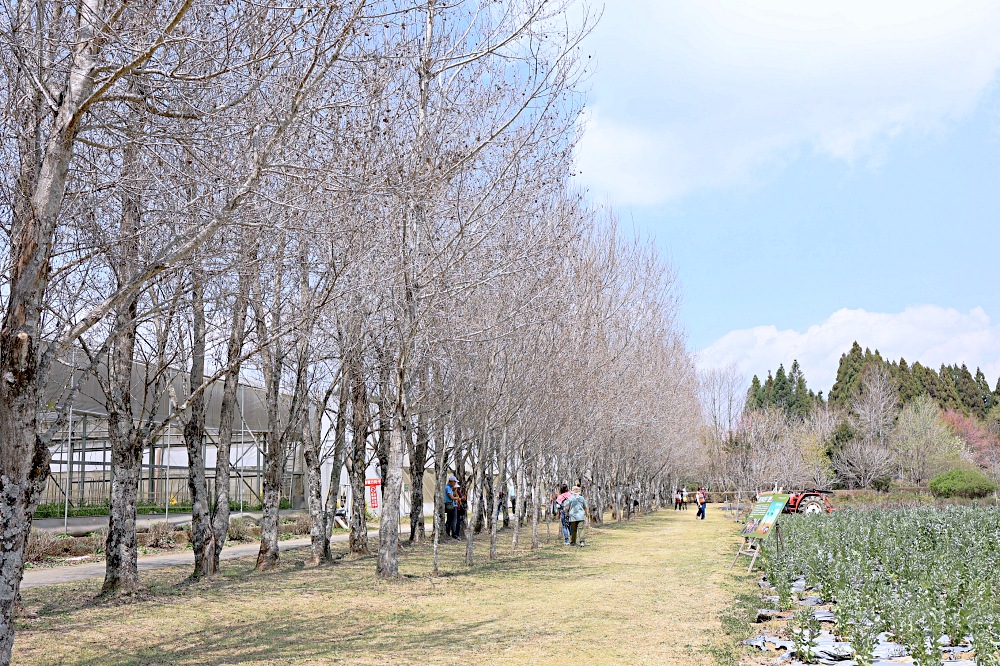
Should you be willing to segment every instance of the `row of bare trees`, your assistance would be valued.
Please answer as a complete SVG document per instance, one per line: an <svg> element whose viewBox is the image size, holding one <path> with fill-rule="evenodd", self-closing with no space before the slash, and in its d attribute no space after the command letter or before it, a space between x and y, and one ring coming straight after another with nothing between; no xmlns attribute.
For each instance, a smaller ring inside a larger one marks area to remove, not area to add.
<svg viewBox="0 0 1000 666"><path fill-rule="evenodd" d="M228 530L229 483L208 484L204 451L207 410L219 410L215 479L229 479L239 380L259 386L267 409L259 569L277 566L281 479L289 452L300 441L307 469L314 561L326 560L341 468L347 467L353 490L350 550L364 554L370 548L364 503L365 469L373 455L382 474L384 503L378 538L376 570L387 579L398 575L399 512L405 464L411 476L411 541L424 539L422 475L432 469L437 507L448 473L459 473L471 492L466 560L473 560L476 527L489 526L491 557L498 552L497 512L511 487L516 497L512 548L528 525L534 547L548 491L559 481L582 482L596 505L621 515L653 506L695 460L698 411L695 374L678 325L674 277L650 245L622 238L610 213L588 210L570 184L581 102L579 45L594 17L564 1L359 0L234 3L187 0L149 2L12 0L0 9L2 248L0 358L0 664L8 664L30 518L48 475L51 445L85 376L99 379L108 416L112 477L104 595L137 591L136 502L143 454L172 422L181 425L188 456L196 578L215 573ZM206 388L222 381L221 404L207 405ZM70 349L87 361L65 368Z"/></svg>

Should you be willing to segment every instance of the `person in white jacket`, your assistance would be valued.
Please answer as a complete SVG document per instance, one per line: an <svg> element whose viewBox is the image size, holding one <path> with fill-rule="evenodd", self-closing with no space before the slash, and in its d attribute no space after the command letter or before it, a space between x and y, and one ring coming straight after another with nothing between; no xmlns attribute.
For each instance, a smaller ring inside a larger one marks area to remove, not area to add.
<svg viewBox="0 0 1000 666"><path fill-rule="evenodd" d="M578 536L580 532L580 527L586 518L588 507L586 499L582 496L580 486L574 486L570 495L564 504L570 529L571 546L577 546L582 545L582 541L578 544Z"/></svg>

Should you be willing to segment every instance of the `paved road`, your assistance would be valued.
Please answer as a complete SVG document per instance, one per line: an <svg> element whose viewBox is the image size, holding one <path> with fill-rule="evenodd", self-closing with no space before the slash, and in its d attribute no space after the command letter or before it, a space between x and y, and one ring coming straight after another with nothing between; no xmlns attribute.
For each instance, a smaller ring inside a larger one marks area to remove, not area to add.
<svg viewBox="0 0 1000 666"><path fill-rule="evenodd" d="M72 536L83 536L100 530L108 526L108 516L93 516L89 517L70 517L64 522L64 518L33 519L31 527L56 534L66 533ZM138 514L136 522L137 528L141 530L147 529L151 523L160 522L169 522L176 525L190 524L192 517L190 513L180 513L161 514ZM232 516L246 515L258 520L263 514L259 511L247 511L242 514L233 511ZM305 514L304 510L282 510L278 513L283 516Z"/></svg>
<svg viewBox="0 0 1000 666"><path fill-rule="evenodd" d="M20 588L24 589L105 577L105 561L100 561L93 564L82 564L25 571ZM162 555L142 556L138 558L138 567L140 571L177 566L193 567L194 561L193 551L186 549L177 552ZM257 555L259 551L259 542L254 542L250 544L225 547L220 558L226 560ZM312 541L307 537L280 541L280 550L285 551L309 546ZM331 543L346 542L350 535L345 533L332 535ZM401 525L400 534L409 534L409 525ZM368 530L369 538L377 537L378 530Z"/></svg>

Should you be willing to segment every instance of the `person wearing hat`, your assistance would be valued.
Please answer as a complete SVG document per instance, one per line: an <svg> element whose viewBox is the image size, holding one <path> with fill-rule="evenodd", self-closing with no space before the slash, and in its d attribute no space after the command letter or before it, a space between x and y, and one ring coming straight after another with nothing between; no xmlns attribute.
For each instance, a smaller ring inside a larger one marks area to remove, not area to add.
<svg viewBox="0 0 1000 666"><path fill-rule="evenodd" d="M457 477L451 474L445 487L445 498L446 530L447 536L457 539L458 520L458 509L456 499L455 488L458 482Z"/></svg>
<svg viewBox="0 0 1000 666"><path fill-rule="evenodd" d="M579 546L583 544L578 542L578 536L580 532L580 527L586 518L586 514L588 507L586 499L582 496L580 486L576 485L572 489L570 496L565 500L564 505L570 529L571 546Z"/></svg>

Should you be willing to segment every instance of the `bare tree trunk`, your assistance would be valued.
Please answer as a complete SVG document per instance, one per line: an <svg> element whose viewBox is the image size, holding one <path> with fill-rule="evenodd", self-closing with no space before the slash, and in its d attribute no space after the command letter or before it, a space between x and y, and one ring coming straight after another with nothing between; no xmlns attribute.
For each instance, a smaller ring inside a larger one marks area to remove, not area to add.
<svg viewBox="0 0 1000 666"><path fill-rule="evenodd" d="M108 532L105 546L106 556L106 576L101 590L102 595L131 594L139 590L140 582L137 564L136 523L136 505L141 469L142 447L135 445L133 441L124 446L112 447L111 456L111 488Z"/></svg>
<svg viewBox="0 0 1000 666"><path fill-rule="evenodd" d="M504 431L501 449L499 452L499 472L498 481L492 492L492 498L491 509L493 521L492 522L491 532L490 553L489 558L491 562L497 559L497 553L498 525L499 523L498 516L501 505L506 504L507 497L506 484L507 452L506 454L507 438L507 431L505 427Z"/></svg>
<svg viewBox="0 0 1000 666"><path fill-rule="evenodd" d="M365 555L369 554L365 494L365 475L368 421L367 389L360 364L360 358L356 355L350 364L352 403L352 441L351 452L348 458L348 470L351 483L352 499L352 506L350 527L349 548L352 554Z"/></svg>
<svg viewBox="0 0 1000 666"><path fill-rule="evenodd" d="M327 551L324 556L330 560L329 541L333 526L336 511L339 507L341 473L344 466L347 451L346 442L347 415L350 396L349 379L346 372L346 368L342 367L339 389L338 407L335 424L334 447L333 458L325 507L325 526L327 538Z"/></svg>
<svg viewBox="0 0 1000 666"><path fill-rule="evenodd" d="M257 563L258 570L267 570L277 566L279 559L279 513L281 494L281 481L288 449L287 444L289 433L294 429L302 429L301 410L307 399L306 392L307 356L304 348L300 346L296 366L295 387L288 405L288 422L282 428L279 416L279 384L280 374L276 372L265 372L265 383L268 388L267 395L270 429L265 451L265 472L263 482L263 513L261 521L261 543Z"/></svg>
<svg viewBox="0 0 1000 666"><path fill-rule="evenodd" d="M139 590L140 584L137 563L135 524L140 465L144 441L136 431L131 388L137 329L138 296L133 296L114 310L114 330L118 334L112 345L109 361L107 406L108 414L108 437L112 455L111 472L112 485L109 512L109 525L106 543L106 573L101 595L131 594ZM121 249L111 260L119 288L132 279L138 260L138 236L140 227L141 209L137 194L126 188L122 201L122 215L120 233ZM137 147L131 141L124 146L122 158L124 167L137 168ZM128 121L132 124L137 121L133 114Z"/></svg>
<svg viewBox="0 0 1000 666"><path fill-rule="evenodd" d="M510 495L505 471L500 483L500 492L502 492L502 497L499 498L502 507L503 519L503 524L504 528L509 527L510 522L509 499ZM505 470L507 469L508 457L508 453L504 450L502 461Z"/></svg>
<svg viewBox="0 0 1000 666"><path fill-rule="evenodd" d="M409 436L406 426L406 416L402 393L404 389L399 387L399 394L390 433L387 464L383 471L383 486L382 509L379 533L379 544L377 566L377 574L382 578L395 578L399 576L398 561L400 503L402 489L402 471L404 438Z"/></svg>
<svg viewBox="0 0 1000 666"><path fill-rule="evenodd" d="M316 429L322 429L321 412L318 418L320 424L315 426L308 417L303 428L303 454L307 471L307 490L309 501L311 552L309 563L314 566L325 560L329 552L329 538L327 533L322 489L321 448Z"/></svg>
<svg viewBox="0 0 1000 666"><path fill-rule="evenodd" d="M516 552L519 546L520 529L522 524L522 519L524 512L524 492L525 476L524 467L525 463L523 456L524 447L522 447L521 456L518 465L516 474L514 518L514 526L512 540L512 549Z"/></svg>
<svg viewBox="0 0 1000 666"><path fill-rule="evenodd" d="M468 496L468 506L466 518L466 565L472 566L474 559L474 528L481 514L483 481L487 446L484 435L480 435L476 455L473 461L473 481L470 485Z"/></svg>
<svg viewBox="0 0 1000 666"><path fill-rule="evenodd" d="M14 638L14 619L20 600L19 586L22 578L25 553L30 532L32 516L48 477L50 456L48 448L37 435L37 401L36 388L32 382L35 366L34 359L33 336L21 338L19 331L11 335L6 320L0 335L0 367L5 375L13 368L18 370L16 383L0 382L0 447L3 453L0 457L0 581L0 664L10 664Z"/></svg>
<svg viewBox="0 0 1000 666"><path fill-rule="evenodd" d="M333 393L345 380L342 374L329 387L320 402L315 406L316 412L315 419L307 412L303 421L302 436L303 454L307 472L307 493L309 500L311 551L310 564L315 565L330 557L330 535L328 529L328 513L322 493L322 457L323 417Z"/></svg>
<svg viewBox="0 0 1000 666"><path fill-rule="evenodd" d="M192 578L215 575L215 554L214 535L209 510L209 498L204 451L206 410L204 392L199 392L190 399L190 416L184 424L183 432L188 459L188 482L192 503L192 515L191 532L195 563ZM192 304L193 320L193 338L190 386L192 391L200 387L204 380L206 341L206 329L203 293L203 279L199 268L193 272Z"/></svg>
<svg viewBox="0 0 1000 666"><path fill-rule="evenodd" d="M262 290L258 281L254 304L257 336L260 342L265 391L268 429L264 445L264 472L262 482L262 516L260 522L260 544L256 566L257 570L268 570L278 566L280 550L279 545L278 520L280 503L280 484L284 459L283 440L281 432L279 407L281 374L283 354L280 339L269 342L265 320ZM279 291L281 280L280 274L274 281L275 296L271 311L272 324L271 331L277 331L280 325ZM284 254L284 237L279 239L278 257Z"/></svg>
<svg viewBox="0 0 1000 666"><path fill-rule="evenodd" d="M256 566L258 570L266 571L278 565L280 555L278 525L280 498L280 483L283 470L284 452L279 441L272 430L267 439L265 451L265 467L262 486L262 509L260 545Z"/></svg>
<svg viewBox="0 0 1000 666"><path fill-rule="evenodd" d="M539 549L539 532L538 528L539 520L539 501L541 492L540 483L539 455L536 453L533 463L532 472L531 499L532 505L531 528L531 550Z"/></svg>
<svg viewBox="0 0 1000 666"><path fill-rule="evenodd" d="M410 530L410 535L409 539L411 543L423 542L425 538L425 530L423 506L423 482L428 449L428 434L424 425L424 417L418 416L415 432L415 443L410 452L410 458L409 462L411 485Z"/></svg>
<svg viewBox="0 0 1000 666"><path fill-rule="evenodd" d="M212 527L214 535L213 569L218 572L222 550L228 536L230 509L231 448L233 439L238 387L244 338L246 331L246 319L251 282L250 265L256 253L244 239L245 244L241 257L237 290L232 311L231 329L226 352L227 371L225 375L220 412L219 438L217 443L214 505L212 515Z"/></svg>
<svg viewBox="0 0 1000 666"><path fill-rule="evenodd" d="M448 460L446 442L446 434L443 419L439 419L440 425L437 431L435 451L435 482L433 528L433 572L436 576L439 572L439 545L443 526L445 509L444 504L444 488L448 474Z"/></svg>
<svg viewBox="0 0 1000 666"><path fill-rule="evenodd" d="M25 548L30 531L31 517L49 471L50 456L47 445L38 435L39 388L44 382L39 361L40 315L49 278L51 253L77 132L81 105L92 93L98 51L105 38L101 10L88 4L77 19L74 49L64 88L57 91L60 103L47 140L42 144L38 124L43 102L36 88L22 72L14 85L16 98L24 100L18 135L21 163L10 224L9 271L7 281L6 305L0 330L0 497L0 665L11 661L14 637L14 619L23 569ZM26 2L16 19L30 25L26 13L33 11Z"/></svg>

